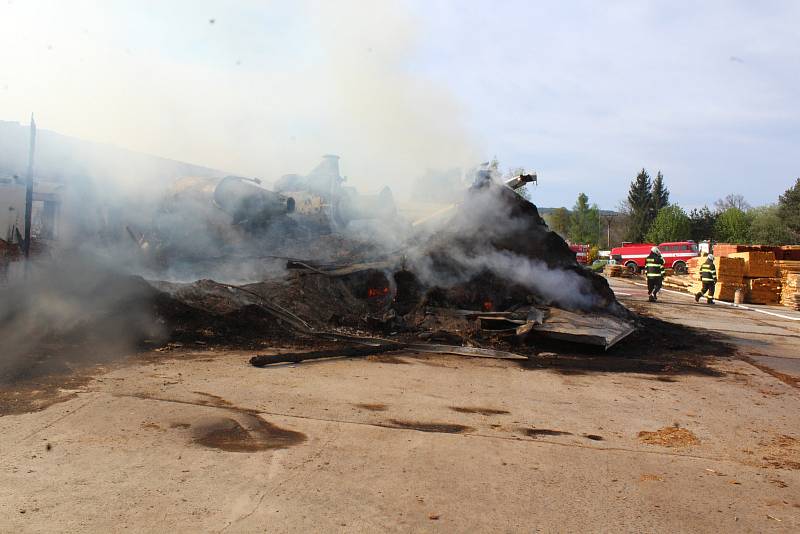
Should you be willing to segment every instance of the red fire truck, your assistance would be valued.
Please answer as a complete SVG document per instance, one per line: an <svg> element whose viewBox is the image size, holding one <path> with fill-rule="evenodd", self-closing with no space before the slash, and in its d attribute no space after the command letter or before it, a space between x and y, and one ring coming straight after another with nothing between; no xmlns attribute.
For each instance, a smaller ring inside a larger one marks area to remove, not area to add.
<svg viewBox="0 0 800 534"><path fill-rule="evenodd" d="M587 244L569 244L570 249L576 254L576 259L578 263L584 265L588 264L590 246Z"/></svg>
<svg viewBox="0 0 800 534"><path fill-rule="evenodd" d="M692 258L698 256L698 245L692 241L682 241L680 242L668 242L659 244L658 247L661 252L665 262L665 267L674 269L677 274L686 273L688 261ZM647 256L649 255L654 244L632 243L623 243L621 247L616 247L611 250L611 256L616 262L625 265L630 271L637 272L644 268Z"/></svg>

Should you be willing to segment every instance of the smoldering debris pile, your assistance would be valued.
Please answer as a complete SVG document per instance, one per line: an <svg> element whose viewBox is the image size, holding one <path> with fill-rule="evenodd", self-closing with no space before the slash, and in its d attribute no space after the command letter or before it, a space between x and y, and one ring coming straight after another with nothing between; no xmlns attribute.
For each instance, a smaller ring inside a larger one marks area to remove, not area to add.
<svg viewBox="0 0 800 534"><path fill-rule="evenodd" d="M448 293L472 294L477 289L486 287L488 300L502 309L519 302L522 295L538 304L553 305L561 308L624 315L625 311L617 302L605 279L579 266L565 241L547 228L536 207L509 188L486 179L473 186L460 208L446 226L429 241L412 252L414 265L421 266L420 276L430 285L449 289ZM452 302L460 306L474 306L476 302L462 301Z"/></svg>
<svg viewBox="0 0 800 534"><path fill-rule="evenodd" d="M182 285L159 283L153 285L190 308L229 316L236 309L250 308L272 317L293 340L365 342L380 347L382 342L407 344L434 343L452 346L530 352L539 338L552 338L587 343L607 348L633 331L630 313L617 302L605 279L579 266L564 240L548 229L535 206L504 186L488 179L474 185L445 227L432 235L417 234L401 251L386 257L365 258L362 245L342 240L336 263L289 259L285 275L238 287L206 281ZM349 245L359 252L348 255Z"/></svg>
<svg viewBox="0 0 800 534"><path fill-rule="evenodd" d="M446 225L436 233L412 237L398 253L367 258L362 244L338 240L337 262L289 259L281 275L248 285L234 285L205 280L190 283L146 282L140 277L74 273L82 284L56 277L36 279L38 290L4 299L3 320L3 339L14 339L17 357L40 341L50 343L57 339L116 338L129 348L175 341L205 344L293 346L345 342L378 347L430 343L430 347L460 347L462 352L503 349L526 355L543 338L577 341L608 348L633 331L630 313L617 302L605 279L579 266L564 240L548 229L535 206L509 188L488 179L474 185ZM49 314L61 317L64 311L70 320L53 321ZM307 243L309 257L316 247Z"/></svg>
<svg viewBox="0 0 800 534"><path fill-rule="evenodd" d="M565 242L547 228L534 205L500 184L487 180L475 185L446 227L427 239L419 239L397 256L378 262L332 266L293 263L294 273L281 280L253 284L247 289L307 320L317 329L355 335L380 336L388 340L416 345L421 340L463 347L504 349L522 353L530 352L537 339L547 338L586 343L608 348L632 332L629 312L617 302L605 279L579 266Z"/></svg>

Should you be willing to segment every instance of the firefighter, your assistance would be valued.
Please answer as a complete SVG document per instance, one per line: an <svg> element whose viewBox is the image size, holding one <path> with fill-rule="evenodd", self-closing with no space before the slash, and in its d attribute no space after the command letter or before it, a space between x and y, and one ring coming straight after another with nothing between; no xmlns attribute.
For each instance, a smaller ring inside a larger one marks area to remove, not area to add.
<svg viewBox="0 0 800 534"><path fill-rule="evenodd" d="M657 294L660 290L662 285L665 268L664 267L664 260L658 247L653 246L646 260L645 270L647 278L648 294L648 299L651 303L657 301Z"/></svg>
<svg viewBox="0 0 800 534"><path fill-rule="evenodd" d="M717 280L716 268L713 261L715 257L711 254L708 254L706 261L700 266L700 278L702 283L702 287L701 291L695 294L695 301L699 302L700 298L707 292L708 293L707 300L707 304L714 304L714 300L715 284Z"/></svg>

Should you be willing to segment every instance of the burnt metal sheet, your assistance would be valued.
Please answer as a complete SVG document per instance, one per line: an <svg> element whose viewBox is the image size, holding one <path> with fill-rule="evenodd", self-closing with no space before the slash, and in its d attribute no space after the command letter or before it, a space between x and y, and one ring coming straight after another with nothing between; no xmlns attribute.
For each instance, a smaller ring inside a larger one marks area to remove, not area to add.
<svg viewBox="0 0 800 534"><path fill-rule="evenodd" d="M548 317L542 325L533 325L532 330L536 335L547 338L603 347L607 350L635 331L635 326L630 322L610 315L572 312L556 308L551 308Z"/></svg>

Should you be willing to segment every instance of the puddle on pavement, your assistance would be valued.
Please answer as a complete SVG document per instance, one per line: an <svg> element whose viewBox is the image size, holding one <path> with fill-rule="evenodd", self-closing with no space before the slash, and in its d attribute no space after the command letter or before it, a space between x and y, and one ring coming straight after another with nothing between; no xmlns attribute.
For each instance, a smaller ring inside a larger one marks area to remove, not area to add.
<svg viewBox="0 0 800 534"><path fill-rule="evenodd" d="M473 430L471 427L463 425L448 423L422 422L409 421L391 419L387 425L392 428L410 429L424 432L445 433L460 433Z"/></svg>
<svg viewBox="0 0 800 534"><path fill-rule="evenodd" d="M200 445L229 452L253 452L285 448L302 443L306 440L306 436L302 433L284 429L267 422L254 414L241 414L244 426L237 420L229 417L218 417L208 418L194 425L194 442Z"/></svg>
<svg viewBox="0 0 800 534"><path fill-rule="evenodd" d="M525 428L521 430L529 437L537 438L541 436L553 436L572 435L572 433L564 431L550 429L534 428Z"/></svg>
<svg viewBox="0 0 800 534"><path fill-rule="evenodd" d="M409 365L409 362L406 361L395 356L382 354L378 354L376 355L371 355L366 357L366 360L372 362L405 365Z"/></svg>
<svg viewBox="0 0 800 534"><path fill-rule="evenodd" d="M357 406L356 407L371 411L384 411L387 409L387 405L378 403L360 403L353 406Z"/></svg>
<svg viewBox="0 0 800 534"><path fill-rule="evenodd" d="M509 414L510 412L506 410L489 408L479 407L467 407L451 406L450 409L458 413L479 414L487 416L496 415Z"/></svg>
<svg viewBox="0 0 800 534"><path fill-rule="evenodd" d="M233 417L212 416L196 420L192 423L177 421L169 423L170 429L192 429L193 443L230 452L251 452L285 448L302 443L308 439L306 435L300 432L284 429L262 419L257 410L238 407L220 396L198 391L192 393L203 396L203 400L194 402L186 400L154 397L142 393L120 394L120 396L218 409L233 415Z"/></svg>

